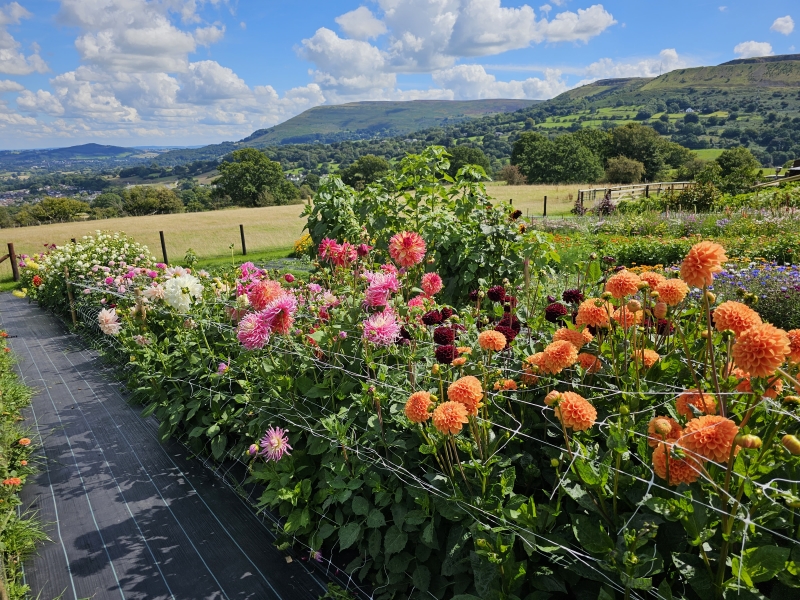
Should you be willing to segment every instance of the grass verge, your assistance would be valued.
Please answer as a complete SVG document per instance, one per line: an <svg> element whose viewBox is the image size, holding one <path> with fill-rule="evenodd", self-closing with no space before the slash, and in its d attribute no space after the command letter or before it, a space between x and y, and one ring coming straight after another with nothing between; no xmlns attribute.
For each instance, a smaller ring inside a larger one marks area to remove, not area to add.
<svg viewBox="0 0 800 600"><path fill-rule="evenodd" d="M7 333L0 330L0 480L0 552L2 556L2 567L0 571L0 599L21 600L29 596L30 588L23 583L22 570L23 559L34 551L37 543L48 539L35 513L24 510L18 493L30 474L36 472L31 457L35 444L18 422L22 421L21 410L30 402L31 390L21 383L13 370L14 358L7 344Z"/></svg>

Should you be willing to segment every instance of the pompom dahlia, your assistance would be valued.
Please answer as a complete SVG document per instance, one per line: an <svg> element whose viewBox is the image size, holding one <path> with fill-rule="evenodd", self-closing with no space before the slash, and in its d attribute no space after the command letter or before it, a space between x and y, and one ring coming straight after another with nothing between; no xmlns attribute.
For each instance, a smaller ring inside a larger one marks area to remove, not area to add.
<svg viewBox="0 0 800 600"><path fill-rule="evenodd" d="M573 365L577 362L578 352L574 345L566 341L557 341L548 345L543 352L544 356L540 367L543 372L551 374L556 374Z"/></svg>
<svg viewBox="0 0 800 600"><path fill-rule="evenodd" d="M419 391L412 394L407 401L404 410L406 417L413 423L421 423L427 421L431 416L429 410L432 403L430 393L423 391Z"/></svg>
<svg viewBox="0 0 800 600"><path fill-rule="evenodd" d="M405 231L396 234L389 240L389 254L396 264L402 267L410 268L422 262L426 252L426 245L424 240L418 233Z"/></svg>
<svg viewBox="0 0 800 600"><path fill-rule="evenodd" d="M443 364L451 364L458 355L457 348L453 345L447 344L449 345L440 345L435 348L435 357L438 363Z"/></svg>
<svg viewBox="0 0 800 600"><path fill-rule="evenodd" d="M610 324L609 308L607 303L599 299L591 298L581 303L579 307L575 322L577 326L581 326L585 325L597 328L605 327Z"/></svg>
<svg viewBox="0 0 800 600"><path fill-rule="evenodd" d="M266 458L267 461L271 460L277 462L285 455L289 455L292 448L288 442L288 431L282 428L270 427L265 433L264 437L260 440L259 444L261 448L260 455Z"/></svg>
<svg viewBox="0 0 800 600"><path fill-rule="evenodd" d="M553 302L545 307L545 319L550 322L555 323L563 320L563 319L568 313L566 306L558 302Z"/></svg>
<svg viewBox="0 0 800 600"><path fill-rule="evenodd" d="M584 300L584 294L578 289L566 289L562 294L562 300L569 304L578 304Z"/></svg>
<svg viewBox="0 0 800 600"><path fill-rule="evenodd" d="M659 295L659 299L670 306L675 306L684 300L684 299L688 293L689 289L685 282L679 279L667 279L667 280L659 284L656 290Z"/></svg>
<svg viewBox="0 0 800 600"><path fill-rule="evenodd" d="M432 417L433 423L437 430L443 434L457 435L462 429L464 424L469 422L467 414L467 410L463 404L453 401L449 401L441 404L434 410Z"/></svg>
<svg viewBox="0 0 800 600"><path fill-rule="evenodd" d="M430 298L440 292L443 288L443 283L441 277L436 273L427 273L422 276L421 287L424 293Z"/></svg>
<svg viewBox="0 0 800 600"><path fill-rule="evenodd" d="M727 301L722 303L713 310L713 322L716 329L721 332L727 330L732 330L736 336L756 325L760 325L762 321L758 313L746 305L735 301Z"/></svg>
<svg viewBox="0 0 800 600"><path fill-rule="evenodd" d="M662 282L666 280L664 276L658 273L651 271L647 271L639 275L641 281L648 283L650 289L655 290Z"/></svg>
<svg viewBox="0 0 800 600"><path fill-rule="evenodd" d="M553 341L566 341L574 345L579 351L587 342L584 333L585 329L581 331L565 328L561 328L556 330L553 336ZM591 341L591 334L587 332L590 337Z"/></svg>
<svg viewBox="0 0 800 600"><path fill-rule="evenodd" d="M600 358L589 353L580 353L577 358L577 363L590 374L591 374L601 371L602 365Z"/></svg>
<svg viewBox="0 0 800 600"><path fill-rule="evenodd" d="M495 302L502 302L505 298L506 294L506 290L503 286L497 285L489 288L486 295L491 300Z"/></svg>
<svg viewBox="0 0 800 600"><path fill-rule="evenodd" d="M368 341L380 346L388 346L394 343L400 334L401 327L392 311L384 310L384 311L373 315L363 323L364 327L363 338Z"/></svg>
<svg viewBox="0 0 800 600"><path fill-rule="evenodd" d="M626 330L632 326L642 324L644 313L640 311L634 313L629 310L627 306L622 306L614 311L613 316L614 321L618 323L622 328Z"/></svg>
<svg viewBox="0 0 800 600"><path fill-rule="evenodd" d="M539 379L538 375L542 372L542 364L544 360L544 352L539 352L529 356L523 361L523 369L522 382L528 385L533 385L537 383Z"/></svg>
<svg viewBox="0 0 800 600"><path fill-rule="evenodd" d="M682 483L689 484L694 482L699 478L701 473L702 463L694 457L685 454L680 458L672 452L674 449L679 447L676 439L668 439L667 442L660 442L656 447L653 453L653 465L655 473L662 479L667 479L667 452L670 452L669 461L669 478L668 485L676 486Z"/></svg>
<svg viewBox="0 0 800 600"><path fill-rule="evenodd" d="M644 365L645 368L649 369L659 361L660 355L656 352L650 349L643 349L645 350L640 350L635 353L635 357L636 361Z"/></svg>
<svg viewBox="0 0 800 600"><path fill-rule="evenodd" d="M468 414L477 415L478 409L481 405L484 393L480 382L475 376L464 376L448 386L447 392L448 400L459 403L465 406Z"/></svg>
<svg viewBox="0 0 800 600"><path fill-rule="evenodd" d="M663 435L667 439L678 439L683 435L683 430L678 422L670 416L659 416L650 420L648 427L648 445L654 449L658 444L663 441ZM668 433L665 434L657 430L665 425Z"/></svg>
<svg viewBox="0 0 800 600"><path fill-rule="evenodd" d="M595 424L597 417L597 413L595 407L589 402L578 394L571 392L562 392L558 404L554 410L556 416L566 428L572 429L575 431L582 431L587 430Z"/></svg>
<svg viewBox="0 0 800 600"><path fill-rule="evenodd" d="M639 276L632 272L627 270L622 270L609 278L605 285L605 291L611 293L613 297L618 299L638 293L638 287L641 282Z"/></svg>
<svg viewBox="0 0 800 600"><path fill-rule="evenodd" d="M452 345L455 340L455 333L450 327L444 326L440 326L435 329L433 333L433 338L435 343L441 345Z"/></svg>
<svg viewBox="0 0 800 600"><path fill-rule="evenodd" d="M487 330L480 333L478 337L478 342L480 347L485 350L496 351L501 351L506 347L507 341L504 335L500 332L492 330Z"/></svg>
<svg viewBox="0 0 800 600"><path fill-rule="evenodd" d="M800 329L795 329L787 331L787 336L789 339L790 345L790 349L789 360L794 363L800 363Z"/></svg>
<svg viewBox="0 0 800 600"><path fill-rule="evenodd" d="M502 334L508 344L512 343L518 334L515 330L510 327L499 325L495 327L494 331Z"/></svg>
<svg viewBox="0 0 800 600"><path fill-rule="evenodd" d="M694 389L690 389L681 393L676 400L676 410L678 414L688 419L692 419L695 415L689 405L693 406L706 415L712 415L717 413L717 402L715 398L712 394Z"/></svg>
<svg viewBox="0 0 800 600"><path fill-rule="evenodd" d="M722 271L723 265L728 259L722 246L713 242L703 241L692 247L682 263L679 277L689 285L700 288L712 285L714 274Z"/></svg>
<svg viewBox="0 0 800 600"><path fill-rule="evenodd" d="M426 325L436 325L440 324L443 320L442 313L438 310L433 310L429 311L422 315L422 322Z"/></svg>
<svg viewBox="0 0 800 600"><path fill-rule="evenodd" d="M744 331L737 339L732 348L732 353L735 365L751 375L757 377L767 377L773 375L778 368L782 365L791 351L789 338L786 332L768 324L761 324Z"/></svg>
<svg viewBox="0 0 800 600"><path fill-rule="evenodd" d="M705 415L688 421L681 439L681 446L698 456L721 463L727 463L735 438L739 432L739 427L731 420L717 415Z"/></svg>

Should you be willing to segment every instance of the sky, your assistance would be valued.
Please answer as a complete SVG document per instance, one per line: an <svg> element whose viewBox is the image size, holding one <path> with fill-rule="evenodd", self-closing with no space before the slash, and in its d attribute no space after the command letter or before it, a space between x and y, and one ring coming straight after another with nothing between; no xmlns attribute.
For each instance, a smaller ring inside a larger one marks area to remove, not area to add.
<svg viewBox="0 0 800 600"><path fill-rule="evenodd" d="M547 99L579 85L609 77L653 76L679 68L718 64L735 58L800 52L800 35L794 21L800 18L797 0L711 2L702 0L608 0L600 5L581 0L550 0L545 4L496 0L77 0L0 0L0 149L60 147L92 142L125 146L186 146L237 140L261 128L271 127L313 106L367 100L518 98Z"/></svg>

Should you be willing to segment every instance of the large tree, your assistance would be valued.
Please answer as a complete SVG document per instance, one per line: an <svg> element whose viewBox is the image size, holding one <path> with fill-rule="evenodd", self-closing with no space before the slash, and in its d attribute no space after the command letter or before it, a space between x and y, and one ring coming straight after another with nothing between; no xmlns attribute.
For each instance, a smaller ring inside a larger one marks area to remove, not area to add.
<svg viewBox="0 0 800 600"><path fill-rule="evenodd" d="M368 185L377 181L388 174L391 170L391 165L386 159L373 155L369 154L361 157L348 167L341 171L340 175L344 183L356 189L362 189Z"/></svg>
<svg viewBox="0 0 800 600"><path fill-rule="evenodd" d="M489 160L482 150L464 145L460 145L449 149L450 159L450 166L447 174L454 178L459 170L466 165L480 165L488 175L491 169Z"/></svg>
<svg viewBox="0 0 800 600"><path fill-rule="evenodd" d="M529 183L559 183L594 182L603 175L602 159L588 147L582 144L579 138L572 134L564 134L551 141L540 133L529 132L522 134L514 146L510 163L518 167Z"/></svg>
<svg viewBox="0 0 800 600"><path fill-rule="evenodd" d="M135 186L123 191L123 199L122 208L128 215L135 216L177 213L184 211L184 205L180 198L173 190L164 187L140 186Z"/></svg>
<svg viewBox="0 0 800 600"><path fill-rule="evenodd" d="M232 152L217 168L221 176L214 180L216 196L228 196L233 204L250 207L277 204L288 204L299 197L299 192L293 184L286 180L280 163L272 161L263 153L253 148L245 148Z"/></svg>
<svg viewBox="0 0 800 600"><path fill-rule="evenodd" d="M620 127L614 128L611 132L610 156L623 156L640 162L645 166L644 178L648 181L656 181L664 169L666 161L664 141L654 129L637 123L630 123Z"/></svg>

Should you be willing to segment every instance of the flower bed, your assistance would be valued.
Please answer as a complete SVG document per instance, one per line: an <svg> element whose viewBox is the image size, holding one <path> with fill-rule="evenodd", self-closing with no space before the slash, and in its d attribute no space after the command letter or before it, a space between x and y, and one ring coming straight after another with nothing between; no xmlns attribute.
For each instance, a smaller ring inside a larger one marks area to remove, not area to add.
<svg viewBox="0 0 800 600"><path fill-rule="evenodd" d="M669 598L792 597L800 586L798 532L800 445L798 430L800 332L773 328L745 303L719 303L708 291L727 260L723 248L709 241L693 245L684 258L679 278L608 268L596 259L574 265L576 283L557 297L545 298L538 271L517 263L472 291L462 305L447 304L431 238L410 230L387 232L384 247L369 248L368 241L320 239L318 268L307 283L247 264L214 278L167 265L136 266L106 277L97 275L105 265L81 258L96 242L81 241L85 249L58 248L23 270L30 291L34 274L56 288L66 255L76 261L70 271L85 332L101 330L111 352L126 362L130 387L160 421L161 436L181 436L196 452L245 462L253 480L265 486L257 504L281 515L280 543L304 547L312 561L331 559L380 598ZM545 247L529 257L534 264L551 251ZM66 301L48 303L66 311Z"/></svg>

